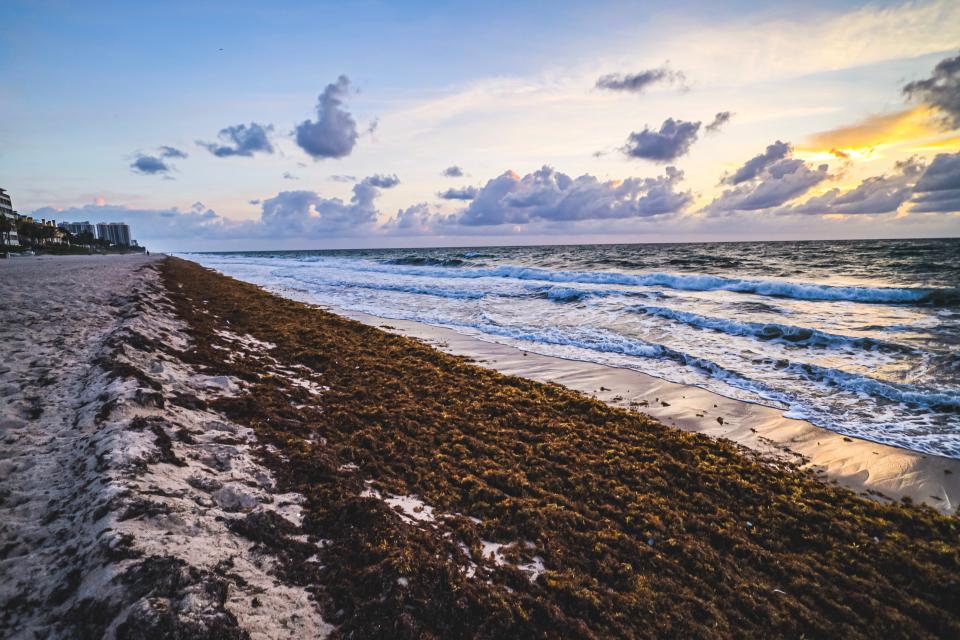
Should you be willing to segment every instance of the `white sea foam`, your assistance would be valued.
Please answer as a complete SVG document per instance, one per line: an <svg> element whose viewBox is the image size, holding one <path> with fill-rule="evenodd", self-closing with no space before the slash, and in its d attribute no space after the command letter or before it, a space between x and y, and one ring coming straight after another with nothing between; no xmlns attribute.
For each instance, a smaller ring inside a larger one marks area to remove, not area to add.
<svg viewBox="0 0 960 640"><path fill-rule="evenodd" d="M957 290L946 285L948 280L929 281L890 271L889 263L871 262L883 254L872 244L858 253L848 245L811 248L806 263L784 253L780 246L760 244L751 254L742 247L725 248L717 261L688 253L705 252L699 247L630 247L496 248L468 258L463 250L444 250L192 256L207 266L307 301L389 318L426 322L538 353L635 369L679 383L696 385L734 398L768 403L840 432L927 452L960 457L960 357L955 350L960 330ZM873 277L833 276L838 271L867 273Z"/></svg>

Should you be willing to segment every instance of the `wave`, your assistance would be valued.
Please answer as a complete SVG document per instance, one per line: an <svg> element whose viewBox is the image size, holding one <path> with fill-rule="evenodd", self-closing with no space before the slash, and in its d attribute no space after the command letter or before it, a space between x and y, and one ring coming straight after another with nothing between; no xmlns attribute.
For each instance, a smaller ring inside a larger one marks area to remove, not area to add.
<svg viewBox="0 0 960 640"><path fill-rule="evenodd" d="M853 394L866 395L905 405L910 408L923 411L933 410L948 413L960 413L960 394L935 391L925 391L909 385L898 385L880 381L870 377L807 363L791 363L784 368L791 373L810 381L833 387L838 387Z"/></svg>
<svg viewBox="0 0 960 640"><path fill-rule="evenodd" d="M568 346L605 353L613 353L642 358L668 360L707 373L710 377L735 387L779 402L790 403L790 399L783 393L772 389L763 382L746 377L705 358L700 358L666 346L599 330L579 330L575 336L557 328L508 327L491 323L447 324L471 328L487 334L549 345ZM908 385L897 385L880 381L870 377L822 366L798 362L783 363L770 361L773 366L785 370L811 382L841 389L852 394L863 394L902 404L914 409L955 413L960 412L960 395L919 389Z"/></svg>
<svg viewBox="0 0 960 640"><path fill-rule="evenodd" d="M534 288L535 295L557 302L563 303L579 302L589 298L604 297L639 297L644 298L651 297L647 294L642 292L619 290L600 290L582 289L554 286Z"/></svg>
<svg viewBox="0 0 960 640"><path fill-rule="evenodd" d="M775 341L793 345L840 348L849 347L861 349L908 353L915 352L911 347L867 337L857 338L829 333L814 329L777 323L744 322L700 315L695 313L654 306L633 306L626 310L663 318L701 329L717 331L728 335L749 337L762 341Z"/></svg>
<svg viewBox="0 0 960 640"><path fill-rule="evenodd" d="M667 264L679 267L691 267L695 266L704 267L710 267L720 269L733 269L742 266L742 261L737 259L732 258L709 256L693 256L686 258L672 258L666 261Z"/></svg>
<svg viewBox="0 0 960 640"><path fill-rule="evenodd" d="M841 286L796 282L729 278L720 276L697 274L676 274L659 272L640 274L600 271L592 272L551 270L531 267L510 266L464 269L434 269L417 266L399 265L401 274L445 278L505 278L563 283L601 284L635 286L657 286L686 291L726 291L772 297L811 301L846 301L881 304L925 304L933 306L960 306L960 289L945 289ZM361 271L382 271L387 268L376 265L353 264L346 268Z"/></svg>
<svg viewBox="0 0 960 640"><path fill-rule="evenodd" d="M733 307L742 312L751 313L756 313L785 314L784 310L773 305L757 301L742 301L733 304Z"/></svg>
<svg viewBox="0 0 960 640"><path fill-rule="evenodd" d="M486 334L548 345L573 347L603 353L611 353L643 358L667 360L703 371L713 378L725 381L743 389L770 392L761 382L746 378L707 359L696 357L666 346L597 329L585 328L578 330L576 334L570 334L557 327L534 328L530 327L510 327L491 322L466 323L445 321L440 323L450 327L474 329Z"/></svg>
<svg viewBox="0 0 960 640"><path fill-rule="evenodd" d="M309 285L326 287L353 288L381 291L388 291L463 300L478 299L485 297L488 293L481 291L469 291L439 286L423 285L409 285L394 283L363 282L339 280L329 280L319 279L292 273L284 277Z"/></svg>
<svg viewBox="0 0 960 640"><path fill-rule="evenodd" d="M792 405L791 399L781 392L773 390L763 382L749 378L704 358L699 358L666 346L620 335L594 330L579 331L577 335L570 335L556 328L506 327L494 324L479 323L462 325L489 334L548 345L569 346L600 352L621 354L636 357L667 360L705 372L712 378L768 399ZM796 362L784 363L769 361L772 365L814 383L836 388L855 395L866 395L892 402L897 402L915 410L960 413L960 395L936 391L927 391L908 385L897 385L880 381L870 377L812 364Z"/></svg>
<svg viewBox="0 0 960 640"><path fill-rule="evenodd" d="M459 267L468 264L466 261L458 258L436 258L412 255L392 259L384 260L385 264L422 266L423 265L430 266Z"/></svg>

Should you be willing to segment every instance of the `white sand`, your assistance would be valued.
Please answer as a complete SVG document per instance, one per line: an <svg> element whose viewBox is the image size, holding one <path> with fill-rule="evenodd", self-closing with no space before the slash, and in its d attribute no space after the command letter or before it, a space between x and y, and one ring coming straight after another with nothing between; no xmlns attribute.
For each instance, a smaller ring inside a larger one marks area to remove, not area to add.
<svg viewBox="0 0 960 640"><path fill-rule="evenodd" d="M815 426L806 421L785 418L782 410L732 399L694 387L672 383L636 371L524 352L516 348L461 334L453 330L414 322L387 319L333 308L335 313L400 334L422 340L448 353L471 357L478 364L505 373L545 382L555 382L618 406L631 408L656 418L666 424L720 438L726 438L749 448L800 462L821 474L823 478L879 500L899 500L905 497L949 514L956 513L960 504L960 460L928 455L841 435Z"/></svg>
<svg viewBox="0 0 960 640"><path fill-rule="evenodd" d="M209 377L189 369L176 354L190 343L164 299L157 273L143 256L0 259L0 340L4 354L0 371L0 638L113 636L119 624L128 623L147 630L161 618L174 619L185 638L219 626L245 629L254 638L325 637L332 629L321 618L312 594L299 587L286 585L272 573L274 558L227 528L228 521L269 510L299 526L301 496L277 493L272 475L253 457L254 433L208 410L190 409L169 402L176 393L208 398L236 393L243 383L223 376ZM110 361L134 368L140 378L110 376L104 368ZM160 341L170 349L136 347L138 336ZM162 453L159 435L170 438L174 460ZM239 339L237 349L265 348ZM190 433L189 444L178 439L178 432ZM81 628L99 616L99 626Z"/></svg>

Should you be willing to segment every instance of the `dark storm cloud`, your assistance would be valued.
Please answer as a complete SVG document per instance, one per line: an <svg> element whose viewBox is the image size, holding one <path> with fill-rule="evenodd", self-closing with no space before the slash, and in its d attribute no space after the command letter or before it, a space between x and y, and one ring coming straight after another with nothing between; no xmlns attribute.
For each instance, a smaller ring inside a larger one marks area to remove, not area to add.
<svg viewBox="0 0 960 640"><path fill-rule="evenodd" d="M942 113L946 129L960 128L960 55L945 59L938 63L929 78L909 83L903 87L903 93L908 97L936 108Z"/></svg>
<svg viewBox="0 0 960 640"><path fill-rule="evenodd" d="M480 191L475 187L469 186L468 187L456 188L450 188L437 194L440 198L448 200L473 200Z"/></svg>
<svg viewBox="0 0 960 640"><path fill-rule="evenodd" d="M162 146L158 149L160 157L169 158L175 158L184 159L188 157L188 154L181 150L170 146Z"/></svg>
<svg viewBox="0 0 960 640"><path fill-rule="evenodd" d="M657 83L666 83L683 82L685 76L680 72L675 72L665 67L661 67L630 74L609 74L601 77L596 81L595 88L617 91L623 91L637 93L641 93L650 86Z"/></svg>
<svg viewBox="0 0 960 640"><path fill-rule="evenodd" d="M172 168L164 162L161 158L149 155L138 154L130 166L135 172L146 175L167 174Z"/></svg>
<svg viewBox="0 0 960 640"><path fill-rule="evenodd" d="M731 120L734 114L729 111L723 111L716 114L712 122L711 122L705 126L705 130L712 133L718 131Z"/></svg>
<svg viewBox="0 0 960 640"><path fill-rule="evenodd" d="M294 132L297 145L315 159L344 157L350 154L358 139L357 125L351 114L342 108L350 89L350 79L342 74L335 83L328 85L319 97L317 108L317 121L307 120L296 126Z"/></svg>
<svg viewBox="0 0 960 640"><path fill-rule="evenodd" d="M766 148L765 152L750 159L733 174L724 178L722 182L732 185L736 185L754 178L758 175L767 167L775 162L784 158L793 151L790 144L778 140Z"/></svg>
<svg viewBox="0 0 960 640"><path fill-rule="evenodd" d="M273 153L274 148L270 140L270 134L273 130L273 125L262 125L251 121L249 125L241 124L228 127L220 130L218 134L220 142L216 143L197 141L197 144L207 149L214 155L218 157L227 157L236 156L249 157L258 152L269 154Z"/></svg>
<svg viewBox="0 0 960 640"><path fill-rule="evenodd" d="M539 221L573 221L611 219L642 218L681 211L693 200L690 192L680 192L675 189L683 177L683 173L673 167L667 167L665 175L654 178L631 178L621 181L602 182L593 176L584 175L574 179L545 165L540 170L522 177L509 171L487 182L465 210L448 218L445 223L472 226L484 225L523 224Z"/></svg>
<svg viewBox="0 0 960 640"><path fill-rule="evenodd" d="M454 165L445 169L442 173L443 176L450 177L462 177L464 174L462 168L456 165Z"/></svg>
<svg viewBox="0 0 960 640"><path fill-rule="evenodd" d="M656 162L667 162L672 161L686 154L697 139L701 123L678 120L668 117L657 131L646 126L643 131L631 133L622 151L629 157L650 160Z"/></svg>

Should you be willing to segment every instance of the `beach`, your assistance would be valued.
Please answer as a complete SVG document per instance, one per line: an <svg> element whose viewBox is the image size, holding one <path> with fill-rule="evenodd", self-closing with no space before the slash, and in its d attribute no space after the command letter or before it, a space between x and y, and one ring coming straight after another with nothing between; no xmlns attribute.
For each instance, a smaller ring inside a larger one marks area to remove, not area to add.
<svg viewBox="0 0 960 640"><path fill-rule="evenodd" d="M628 370L533 353L428 325L349 312L333 314L172 257L106 256L0 260L6 356L1 364L0 557L0 634L15 637L203 637L236 638L363 637L955 637L960 631L960 541L956 508L960 495L958 461L850 437L783 416L783 411Z"/></svg>
<svg viewBox="0 0 960 640"><path fill-rule="evenodd" d="M202 375L174 355L190 341L182 324L171 313L156 269L161 259L141 256L24 257L0 262L4 355L0 368L0 438L3 442L0 477L0 635L5 638L196 637L239 638L315 637L329 630L312 605L312 597L299 585L280 584L271 574L272 556L256 550L254 542L236 532L253 505L259 505L251 520L299 522L299 495L279 493L274 476L255 459L253 433L202 408L202 398L240 391L229 377Z"/></svg>
<svg viewBox="0 0 960 640"><path fill-rule="evenodd" d="M447 353L468 357L481 365L503 373L545 382L554 382L620 407L637 410L671 426L731 441L757 451L794 462L869 498L886 501L908 500L925 504L947 515L955 514L960 503L960 460L922 453L847 436L818 427L806 421L785 417L782 410L759 404L740 401L694 387L673 383L632 370L542 355L470 336L448 329L415 322L383 318L334 308L336 312L364 323L421 340Z"/></svg>

